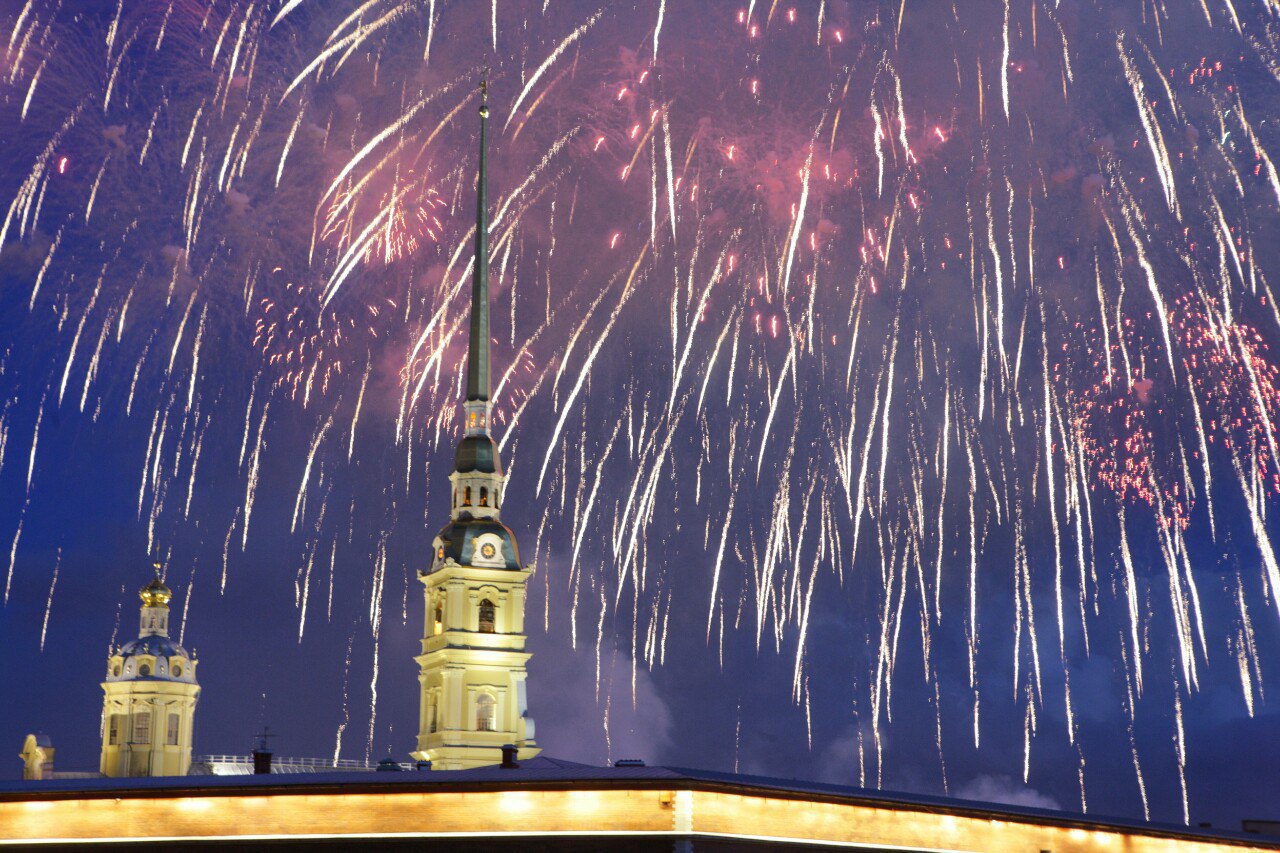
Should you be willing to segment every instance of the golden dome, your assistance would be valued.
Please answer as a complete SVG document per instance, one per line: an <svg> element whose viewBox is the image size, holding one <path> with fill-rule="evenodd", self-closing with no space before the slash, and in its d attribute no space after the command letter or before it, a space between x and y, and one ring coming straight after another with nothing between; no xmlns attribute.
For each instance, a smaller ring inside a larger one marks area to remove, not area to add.
<svg viewBox="0 0 1280 853"><path fill-rule="evenodd" d="M165 585L157 574L150 583L140 590L140 597L145 607L152 607L167 606L172 596L171 590Z"/></svg>

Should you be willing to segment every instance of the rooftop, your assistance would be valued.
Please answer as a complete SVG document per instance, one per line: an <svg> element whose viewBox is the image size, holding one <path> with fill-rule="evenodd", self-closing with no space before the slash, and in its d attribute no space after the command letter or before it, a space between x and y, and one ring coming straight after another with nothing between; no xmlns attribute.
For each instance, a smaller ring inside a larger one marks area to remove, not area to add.
<svg viewBox="0 0 1280 853"><path fill-rule="evenodd" d="M1280 838L1082 816L1074 814L942 798L879 792L842 786L661 766L596 767L540 756L509 769L495 765L463 771L331 772L317 774L61 780L0 784L0 826L7 827L0 845L36 841L261 841L289 838L327 844L500 837L524 844L556 837L594 838L624 836L640 841L692 839L871 850L1196 851L1280 850Z"/></svg>

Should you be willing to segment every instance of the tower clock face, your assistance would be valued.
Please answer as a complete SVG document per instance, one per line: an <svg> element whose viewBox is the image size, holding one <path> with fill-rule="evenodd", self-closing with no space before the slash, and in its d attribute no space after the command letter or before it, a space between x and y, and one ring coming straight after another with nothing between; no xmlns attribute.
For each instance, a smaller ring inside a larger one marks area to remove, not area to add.
<svg viewBox="0 0 1280 853"><path fill-rule="evenodd" d="M492 559L496 553L496 547L491 543L485 543L481 548L481 555L486 559Z"/></svg>

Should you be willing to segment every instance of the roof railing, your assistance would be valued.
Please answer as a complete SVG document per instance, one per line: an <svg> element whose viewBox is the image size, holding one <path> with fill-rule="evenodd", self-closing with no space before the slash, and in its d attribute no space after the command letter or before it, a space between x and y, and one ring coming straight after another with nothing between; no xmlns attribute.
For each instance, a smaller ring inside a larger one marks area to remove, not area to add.
<svg viewBox="0 0 1280 853"><path fill-rule="evenodd" d="M351 770L372 771L376 769L377 764L360 760L348 759L334 759L299 757L274 757L272 763L273 769L286 770L293 768L315 770ZM253 762L251 755L241 755L217 754L214 755L193 756L192 763L252 768ZM408 770L415 766L411 763L400 763L402 768Z"/></svg>

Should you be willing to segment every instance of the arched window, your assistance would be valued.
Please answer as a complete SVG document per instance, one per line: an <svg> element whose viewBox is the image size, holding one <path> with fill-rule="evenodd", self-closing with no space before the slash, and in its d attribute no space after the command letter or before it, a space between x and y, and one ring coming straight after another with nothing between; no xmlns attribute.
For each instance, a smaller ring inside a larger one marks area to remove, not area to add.
<svg viewBox="0 0 1280 853"><path fill-rule="evenodd" d="M476 713L476 730L490 732L495 731L495 698L487 693L481 695L477 698Z"/></svg>
<svg viewBox="0 0 1280 853"><path fill-rule="evenodd" d="M429 733L435 733L438 727L437 720L437 703L434 693L428 697L427 714L427 729Z"/></svg>
<svg viewBox="0 0 1280 853"><path fill-rule="evenodd" d="M483 486L480 488L479 507L488 507L488 491L486 487Z"/></svg>
<svg viewBox="0 0 1280 853"><path fill-rule="evenodd" d="M442 600L436 602L434 613L434 619L433 632L436 636L444 632L444 605Z"/></svg>
<svg viewBox="0 0 1280 853"><path fill-rule="evenodd" d="M466 486L464 490L464 497L463 506L472 506L471 497L471 486Z"/></svg>
<svg viewBox="0 0 1280 853"><path fill-rule="evenodd" d="M480 602L479 609L479 623L478 628L480 632L489 633L495 632L495 606L489 599L485 599Z"/></svg>

